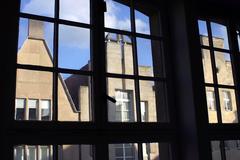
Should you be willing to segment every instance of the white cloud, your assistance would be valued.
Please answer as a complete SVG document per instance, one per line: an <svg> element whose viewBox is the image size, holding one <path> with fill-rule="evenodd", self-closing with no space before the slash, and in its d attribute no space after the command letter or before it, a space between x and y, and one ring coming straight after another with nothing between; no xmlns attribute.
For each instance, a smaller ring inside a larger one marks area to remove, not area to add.
<svg viewBox="0 0 240 160"><path fill-rule="evenodd" d="M90 19L90 15L89 6L90 8L89 0L60 0L61 6L60 4L60 17L64 19L67 19L80 22L89 23ZM130 30L130 17L120 18L119 15L125 13L122 13L121 8L111 1L107 0L107 8L108 12L106 13L105 14L105 25L108 27L122 29L126 30ZM41 15L53 16L54 6L54 1L52 0L31 0L25 5L21 8L23 12L31 13ZM62 36L64 36L64 38L62 38L63 42L67 45L79 47L89 47L88 43L83 43L79 46L79 42L83 42L83 40L89 41L89 35L84 31L73 30L67 27L63 27L62 30ZM136 19L136 24L137 28L135 29L139 32L144 33L149 33L149 29L147 24L143 21L140 19Z"/></svg>

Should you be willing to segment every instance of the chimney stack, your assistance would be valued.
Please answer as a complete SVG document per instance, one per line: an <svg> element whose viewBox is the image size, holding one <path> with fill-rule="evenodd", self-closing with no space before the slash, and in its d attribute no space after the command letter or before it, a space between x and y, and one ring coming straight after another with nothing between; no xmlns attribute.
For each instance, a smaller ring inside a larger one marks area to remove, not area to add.
<svg viewBox="0 0 240 160"><path fill-rule="evenodd" d="M43 25L44 25L42 21L35 20L29 19L28 30L28 37L31 38L40 39L44 39L44 34Z"/></svg>

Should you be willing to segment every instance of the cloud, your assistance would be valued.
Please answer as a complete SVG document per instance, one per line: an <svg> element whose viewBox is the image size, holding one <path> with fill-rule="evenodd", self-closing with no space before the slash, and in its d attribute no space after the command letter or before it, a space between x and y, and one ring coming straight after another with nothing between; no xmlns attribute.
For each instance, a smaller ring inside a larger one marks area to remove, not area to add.
<svg viewBox="0 0 240 160"><path fill-rule="evenodd" d="M60 16L62 19L66 19L85 23L89 23L90 19L90 13L89 9L90 7L89 0L61 0L60 11ZM110 0L106 0L107 2L107 8L108 12L105 13L105 26L112 28L122 29L130 31L130 19L129 15L124 14L124 12L121 7L122 5L119 4ZM79 42L84 42L82 40L89 41L89 33L84 30L78 29L71 27L62 27L61 33L62 35L62 42L66 43L65 45L80 47L84 48L89 47L89 43L87 42L79 44ZM54 0L32 0L22 4L21 9L22 13L23 12L53 17L54 13ZM141 33L149 33L149 26L144 21L140 19L136 19L136 26L137 26L136 30Z"/></svg>

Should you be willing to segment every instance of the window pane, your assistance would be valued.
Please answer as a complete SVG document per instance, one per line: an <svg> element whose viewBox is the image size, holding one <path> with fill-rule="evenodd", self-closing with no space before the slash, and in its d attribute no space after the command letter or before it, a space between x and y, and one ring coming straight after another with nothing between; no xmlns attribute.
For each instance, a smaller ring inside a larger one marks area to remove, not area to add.
<svg viewBox="0 0 240 160"><path fill-rule="evenodd" d="M25 99L22 99L16 98L16 102L15 103L16 107L15 114L15 120L24 120L24 116L25 104Z"/></svg>
<svg viewBox="0 0 240 160"><path fill-rule="evenodd" d="M89 25L90 21L90 0L60 0L60 19L63 19L77 22L88 23Z"/></svg>
<svg viewBox="0 0 240 160"><path fill-rule="evenodd" d="M216 23L212 22L211 23L211 27L213 39L213 43L214 47L219 48L229 49L229 44L228 40L227 27L221 24Z"/></svg>
<svg viewBox="0 0 240 160"><path fill-rule="evenodd" d="M41 119L42 120L48 121L51 120L51 101L49 100L42 100L40 101L40 105L41 113L40 111Z"/></svg>
<svg viewBox="0 0 240 160"><path fill-rule="evenodd" d="M134 82L133 80L125 79L112 78L108 78L107 81L108 89L107 87L108 95L109 96L116 100L116 103L112 102L113 101L108 100L108 120L112 122L135 122L136 120L136 116L135 97L135 91Z"/></svg>
<svg viewBox="0 0 240 160"><path fill-rule="evenodd" d="M105 1L107 5L107 12L105 12L105 27L117 29L130 31L131 29L130 12L130 8L126 5L119 3L114 0L105 0ZM129 1L127 0L123 1L126 3L129 3Z"/></svg>
<svg viewBox="0 0 240 160"><path fill-rule="evenodd" d="M58 158L61 160L93 160L94 154L93 147L95 146L91 145L69 145L66 144L62 145L58 145Z"/></svg>
<svg viewBox="0 0 240 160"><path fill-rule="evenodd" d="M240 34L239 30L236 31L237 35L238 43L239 53L240 51Z"/></svg>
<svg viewBox="0 0 240 160"><path fill-rule="evenodd" d="M124 35L117 34L113 33L106 33L105 40L105 45L107 61L107 72L111 73L126 74L133 74L133 57L132 44L131 37Z"/></svg>
<svg viewBox="0 0 240 160"><path fill-rule="evenodd" d="M211 141L211 146L212 156L212 160L222 160L220 146L220 141Z"/></svg>
<svg viewBox="0 0 240 160"><path fill-rule="evenodd" d="M27 152L28 156L28 160L36 160L37 156L36 158L36 146L28 146L28 151Z"/></svg>
<svg viewBox="0 0 240 160"><path fill-rule="evenodd" d="M24 150L23 146L15 146L14 149L14 160L24 160Z"/></svg>
<svg viewBox="0 0 240 160"><path fill-rule="evenodd" d="M50 157L50 146L40 146L40 160L51 160Z"/></svg>
<svg viewBox="0 0 240 160"><path fill-rule="evenodd" d="M215 52L215 57L217 72L218 83L220 84L229 85L234 85L233 76L231 60L230 54L221 52Z"/></svg>
<svg viewBox="0 0 240 160"><path fill-rule="evenodd" d="M37 115L38 112L36 106L36 99L48 99L52 101L52 73L48 72L40 71L26 70L22 69L18 69L17 72L16 91L16 97L21 97L28 98L29 100L27 105L28 105L26 112L27 117L23 120L38 120L39 118Z"/></svg>
<svg viewBox="0 0 240 160"><path fill-rule="evenodd" d="M164 122L168 122L168 112L166 102L166 97L165 86L163 83L159 82L149 81L142 80L139 82L140 86L140 95L141 119L142 117L141 121L144 122L158 122L156 121ZM157 114L159 114L159 120L157 120Z"/></svg>
<svg viewBox="0 0 240 160"><path fill-rule="evenodd" d="M218 121L217 115L216 104L215 95L214 88L212 87L206 87L206 96L207 100L208 114L209 123L217 123Z"/></svg>
<svg viewBox="0 0 240 160"><path fill-rule="evenodd" d="M221 108L222 122L225 123L238 123L238 118L236 105L236 101L235 90L232 89L220 88L219 91L220 104Z"/></svg>
<svg viewBox="0 0 240 160"><path fill-rule="evenodd" d="M160 160L159 157L159 147L158 143L144 143L143 142L142 147L143 160Z"/></svg>
<svg viewBox="0 0 240 160"><path fill-rule="evenodd" d="M73 74L59 74L58 87L58 113L59 121L91 121L92 119L91 97L91 78L92 77L88 76Z"/></svg>
<svg viewBox="0 0 240 160"><path fill-rule="evenodd" d="M227 149L225 144L225 148L226 160L239 160L240 155L239 144L239 140L227 140L229 141L224 141L226 145L227 143Z"/></svg>
<svg viewBox="0 0 240 160"><path fill-rule="evenodd" d="M28 109L28 114L29 120L37 120L38 119L37 115L37 111L38 101L33 99L29 99L27 102L29 103L27 103Z"/></svg>
<svg viewBox="0 0 240 160"><path fill-rule="evenodd" d="M21 0L21 4L20 11L23 13L27 13L37 15L52 17L54 16L54 0L46 0L48 1L42 0Z"/></svg>
<svg viewBox="0 0 240 160"><path fill-rule="evenodd" d="M43 66L52 67L53 65L52 56L53 58L53 24L48 22L41 21L35 20L30 19L20 18L19 24L19 28L18 49L18 53L17 62L20 64L25 64Z"/></svg>
<svg viewBox="0 0 240 160"><path fill-rule="evenodd" d="M212 66L212 62L210 54L210 51L205 49L202 49L202 59L203 67L204 75L205 83L213 83L213 79Z"/></svg>
<svg viewBox="0 0 240 160"><path fill-rule="evenodd" d="M163 77L162 69L163 69L162 59L160 53L161 51L160 44L158 41L154 41L149 39L139 38L137 38L137 49L138 65L139 75L146 76L151 76L155 75L156 76Z"/></svg>
<svg viewBox="0 0 240 160"><path fill-rule="evenodd" d="M138 153L137 144L135 143L128 143L124 144L109 144L109 160L113 160L120 159L124 160L128 159L137 160L138 158Z"/></svg>
<svg viewBox="0 0 240 160"><path fill-rule="evenodd" d="M209 41L207 27L206 21L198 20L198 25L200 38L200 42L202 45L206 45L209 46Z"/></svg>
<svg viewBox="0 0 240 160"><path fill-rule="evenodd" d="M145 14L137 10L135 10L135 18L136 32L146 34L150 34L150 22L149 17Z"/></svg>
<svg viewBox="0 0 240 160"><path fill-rule="evenodd" d="M63 25L59 25L59 67L63 68L81 70L91 70L90 53L90 30L88 29L78 27Z"/></svg>

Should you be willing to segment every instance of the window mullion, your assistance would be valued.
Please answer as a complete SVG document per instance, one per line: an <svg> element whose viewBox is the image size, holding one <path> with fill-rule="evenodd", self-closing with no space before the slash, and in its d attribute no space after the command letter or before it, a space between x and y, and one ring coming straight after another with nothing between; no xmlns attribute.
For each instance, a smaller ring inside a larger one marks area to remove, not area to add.
<svg viewBox="0 0 240 160"><path fill-rule="evenodd" d="M214 84L218 84L217 74L216 65L215 57L214 53L215 55L213 48L212 50L213 44L213 42L211 28L210 21L208 21L210 20L206 21L207 25L207 29L209 38L209 45L212 46L210 50L211 62L212 65L213 79ZM222 123L221 110L220 104L219 91L217 86L214 86L215 95L216 101L216 107L217 113L218 123Z"/></svg>

